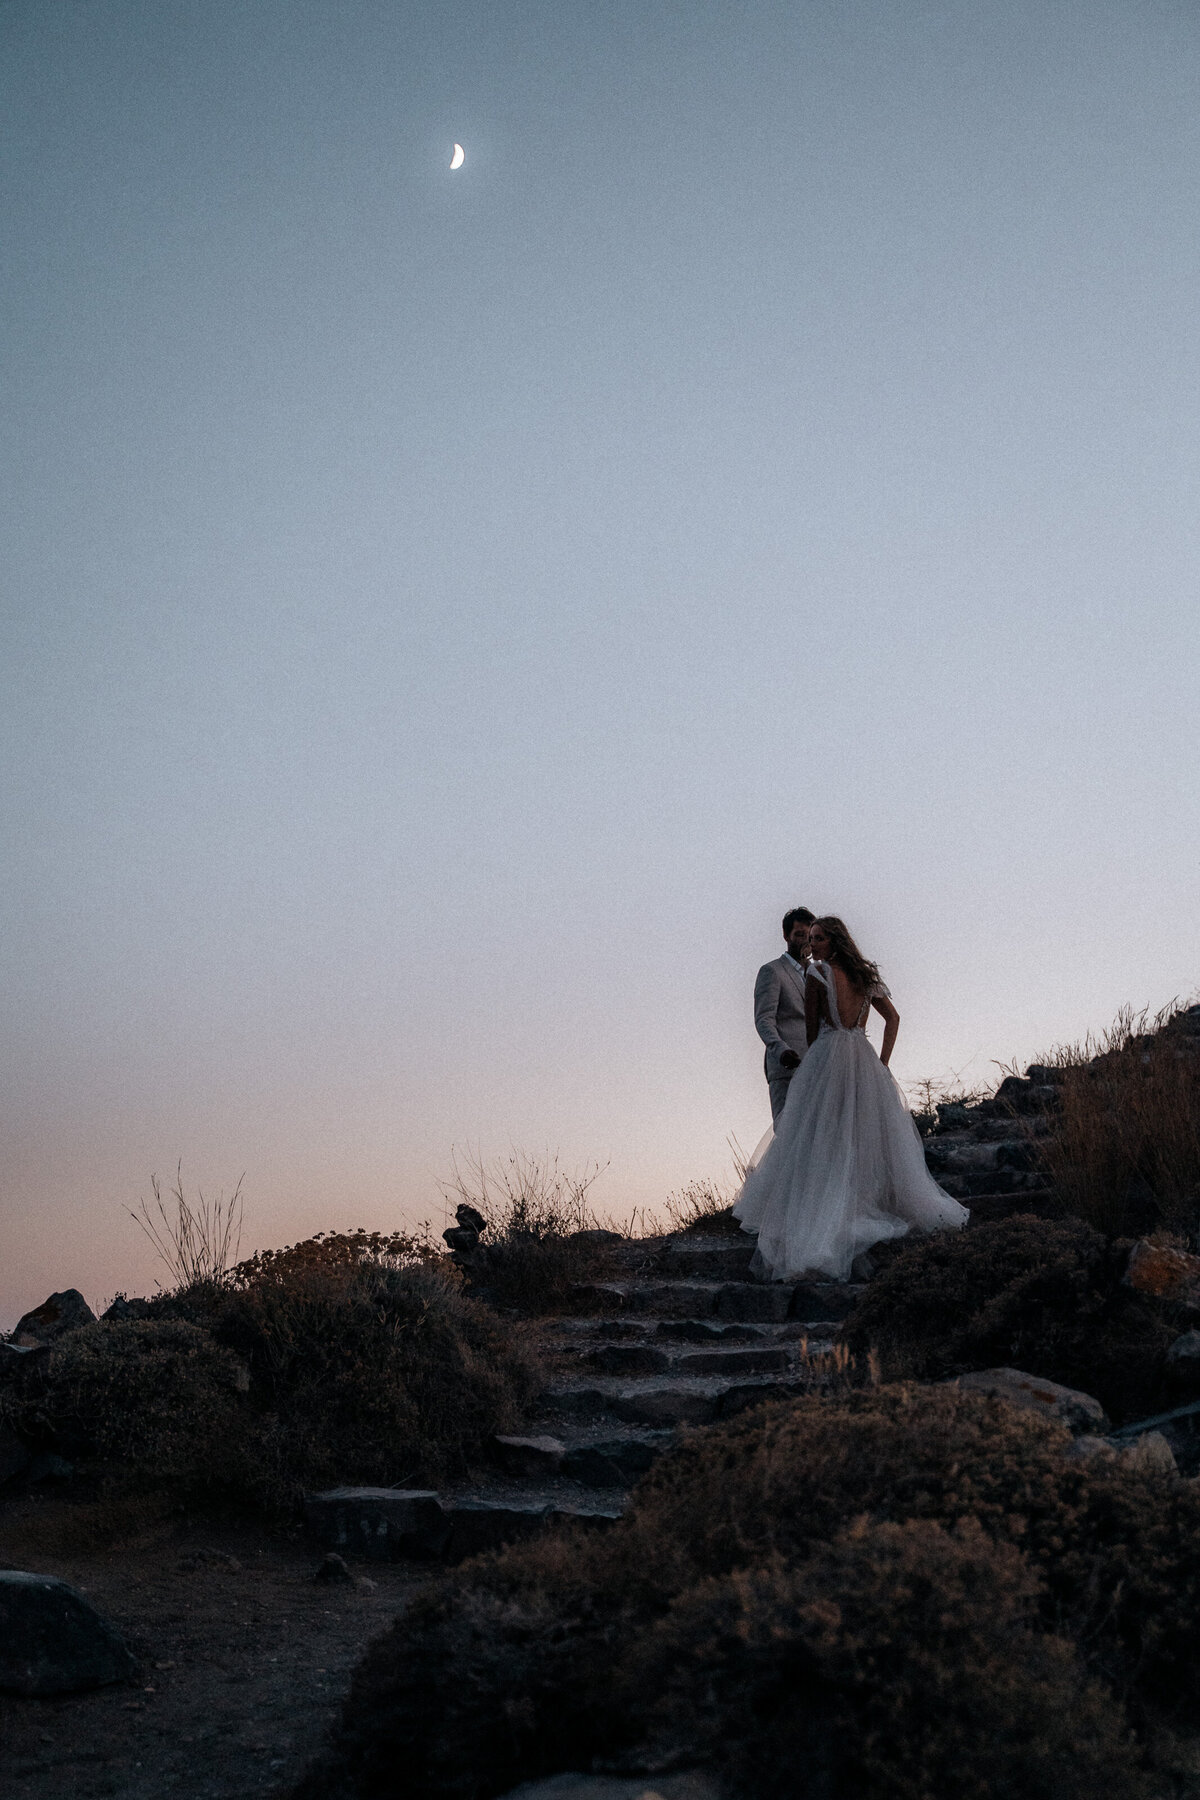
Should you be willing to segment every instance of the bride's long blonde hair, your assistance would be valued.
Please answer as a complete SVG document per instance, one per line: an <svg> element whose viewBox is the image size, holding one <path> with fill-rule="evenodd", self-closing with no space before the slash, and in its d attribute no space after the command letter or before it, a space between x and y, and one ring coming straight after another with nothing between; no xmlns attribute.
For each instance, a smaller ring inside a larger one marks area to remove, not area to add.
<svg viewBox="0 0 1200 1800"><path fill-rule="evenodd" d="M878 965L865 957L856 944L844 922L836 916L828 915L817 918L815 922L830 940L830 961L841 969L856 987L866 992L881 980Z"/></svg>

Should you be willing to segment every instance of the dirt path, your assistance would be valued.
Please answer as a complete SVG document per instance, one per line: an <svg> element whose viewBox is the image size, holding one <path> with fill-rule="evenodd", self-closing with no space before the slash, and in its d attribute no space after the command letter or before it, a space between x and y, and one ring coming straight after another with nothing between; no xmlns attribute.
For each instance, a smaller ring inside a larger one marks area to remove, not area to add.
<svg viewBox="0 0 1200 1800"><path fill-rule="evenodd" d="M313 1582L319 1555L299 1534L283 1536L241 1526L163 1520L105 1549L80 1547L81 1513L63 1500L27 1498L7 1504L0 1518L0 1563L59 1576L76 1586L123 1631L141 1661L137 1681L73 1697L35 1700L0 1694L0 1792L14 1800L82 1800L115 1795L127 1800L236 1800L279 1793L295 1780L325 1737L366 1643L386 1626L427 1576L414 1565L377 1565L366 1571L373 1586L332 1586Z"/></svg>

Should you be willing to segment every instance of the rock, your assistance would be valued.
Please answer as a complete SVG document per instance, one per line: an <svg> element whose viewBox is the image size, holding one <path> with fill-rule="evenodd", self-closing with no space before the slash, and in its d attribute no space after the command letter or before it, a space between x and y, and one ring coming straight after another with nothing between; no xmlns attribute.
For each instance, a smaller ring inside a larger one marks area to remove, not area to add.
<svg viewBox="0 0 1200 1800"><path fill-rule="evenodd" d="M1122 1462L1147 1471L1153 1470L1174 1475L1179 1473L1178 1463L1170 1443L1162 1431L1155 1429L1143 1433L1122 1448L1120 1453Z"/></svg>
<svg viewBox="0 0 1200 1800"><path fill-rule="evenodd" d="M6 1426L0 1426L0 1485L20 1474L27 1469L32 1460L32 1452L12 1430Z"/></svg>
<svg viewBox="0 0 1200 1800"><path fill-rule="evenodd" d="M1172 1452L1179 1472L1190 1478L1200 1473L1200 1401L1193 1401L1119 1428L1112 1435L1112 1444L1120 1448L1151 1432L1161 1432Z"/></svg>
<svg viewBox="0 0 1200 1800"><path fill-rule="evenodd" d="M138 1321L153 1315L153 1307L149 1300L142 1298L129 1299L123 1294L118 1294L100 1317L105 1321Z"/></svg>
<svg viewBox="0 0 1200 1800"><path fill-rule="evenodd" d="M1112 1460L1117 1456L1118 1452L1109 1439L1084 1433L1074 1438L1067 1453L1071 1460L1085 1460L1096 1458Z"/></svg>
<svg viewBox="0 0 1200 1800"><path fill-rule="evenodd" d="M1165 1357L1168 1367L1181 1374L1194 1374L1200 1377L1200 1331L1191 1330L1176 1338L1169 1347Z"/></svg>
<svg viewBox="0 0 1200 1800"><path fill-rule="evenodd" d="M557 1476L566 1453L564 1444L556 1438L546 1435L529 1437L498 1435L492 1438L492 1448L497 1460L507 1473L515 1476L539 1478Z"/></svg>
<svg viewBox="0 0 1200 1800"><path fill-rule="evenodd" d="M1075 1435L1104 1433L1108 1431L1109 1421L1099 1401L1087 1394L1010 1367L971 1372L955 1378L949 1384L991 1395L1023 1409L1033 1411L1062 1423Z"/></svg>
<svg viewBox="0 0 1200 1800"><path fill-rule="evenodd" d="M452 1227L443 1231L442 1235L444 1240L449 1246L452 1253L457 1257L469 1256L479 1247L479 1234L473 1229L466 1227Z"/></svg>
<svg viewBox="0 0 1200 1800"><path fill-rule="evenodd" d="M304 1503L306 1524L319 1543L372 1560L392 1560L404 1557L438 1557L444 1553L450 1536L450 1524L434 1491L362 1487L345 1487L307 1496Z"/></svg>
<svg viewBox="0 0 1200 1800"><path fill-rule="evenodd" d="M1172 1248L1154 1244L1144 1239L1136 1243L1131 1251L1123 1282L1135 1291L1157 1299L1173 1302L1194 1303L1200 1301L1200 1257Z"/></svg>
<svg viewBox="0 0 1200 1800"><path fill-rule="evenodd" d="M13 1334L13 1342L18 1348L49 1344L66 1332L94 1322L96 1317L78 1290L69 1289L50 1295L47 1300L20 1319Z"/></svg>
<svg viewBox="0 0 1200 1800"><path fill-rule="evenodd" d="M527 1503L464 1499L448 1505L445 1510L450 1526L450 1537L444 1553L449 1562L456 1563L476 1555L540 1534L551 1520L552 1504L548 1498Z"/></svg>
<svg viewBox="0 0 1200 1800"><path fill-rule="evenodd" d="M601 1247L611 1243L620 1243L624 1241L622 1233L602 1228L590 1228L569 1233L569 1240L575 1244Z"/></svg>
<svg viewBox="0 0 1200 1800"><path fill-rule="evenodd" d="M671 1432L662 1432L655 1438L617 1437L596 1443L577 1446L567 1451L562 1463L561 1474L591 1487L602 1488L624 1488L639 1478L653 1463L672 1438Z"/></svg>
<svg viewBox="0 0 1200 1800"><path fill-rule="evenodd" d="M488 1228L487 1221L479 1211L468 1203L460 1203L455 1209L455 1215L459 1226L475 1233L477 1237L482 1235Z"/></svg>
<svg viewBox="0 0 1200 1800"><path fill-rule="evenodd" d="M334 1552L327 1552L315 1572L313 1578L315 1582L330 1585L354 1585L355 1578L342 1557Z"/></svg>
<svg viewBox="0 0 1200 1800"><path fill-rule="evenodd" d="M937 1129L943 1132L963 1129L969 1126L971 1119L967 1106L962 1102L948 1102L934 1103L938 1122Z"/></svg>
<svg viewBox="0 0 1200 1800"><path fill-rule="evenodd" d="M134 1672L135 1662L119 1633L72 1587L55 1577L0 1569L0 1689L37 1697L82 1691L126 1679Z"/></svg>
<svg viewBox="0 0 1200 1800"><path fill-rule="evenodd" d="M727 1238L713 1242L698 1237L693 1239L678 1239L668 1244L663 1257L663 1273L693 1279L722 1280L747 1278L756 1249L754 1239L732 1240Z"/></svg>

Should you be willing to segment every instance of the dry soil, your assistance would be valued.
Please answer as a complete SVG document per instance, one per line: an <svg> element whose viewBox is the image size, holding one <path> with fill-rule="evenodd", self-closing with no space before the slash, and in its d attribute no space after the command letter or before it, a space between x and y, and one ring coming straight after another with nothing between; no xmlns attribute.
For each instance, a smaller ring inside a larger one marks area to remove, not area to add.
<svg viewBox="0 0 1200 1800"><path fill-rule="evenodd" d="M240 1800L284 1793L319 1746L348 1688L350 1676L368 1641L386 1627L429 1574L416 1564L359 1566L356 1586L318 1584L312 1579L321 1555L302 1535L174 1516L152 1502L115 1510L33 1493L5 1504L0 1516L0 1564L58 1576L74 1585L123 1632L140 1662L135 1681L79 1695L37 1700L0 1694L0 1791L7 1800L92 1800L92 1796L121 1796L125 1800Z"/></svg>

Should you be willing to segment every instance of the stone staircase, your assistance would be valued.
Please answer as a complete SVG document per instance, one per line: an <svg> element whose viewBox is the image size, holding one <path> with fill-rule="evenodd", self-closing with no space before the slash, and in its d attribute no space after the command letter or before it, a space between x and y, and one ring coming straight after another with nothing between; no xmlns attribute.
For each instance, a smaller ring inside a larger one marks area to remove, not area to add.
<svg viewBox="0 0 1200 1800"><path fill-rule="evenodd" d="M542 1323L539 1345L548 1378L524 1433L493 1440L494 1473L446 1491L345 1488L310 1497L305 1508L310 1531L327 1549L367 1558L430 1557L453 1562L535 1533L559 1519L603 1526L620 1515L630 1488L683 1428L728 1418L771 1397L809 1392L823 1378L819 1361L862 1287L851 1283L763 1283L749 1274L754 1245L734 1234L690 1232L662 1239L622 1242L611 1247L612 1278L575 1289L576 1313Z"/></svg>
<svg viewBox="0 0 1200 1800"><path fill-rule="evenodd" d="M724 1420L771 1397L802 1394L822 1384L821 1358L831 1351L838 1324L851 1311L862 1285L816 1282L766 1283L750 1274L753 1245L725 1220L663 1238L621 1241L609 1246L610 1275L573 1291L574 1313L541 1323L539 1347L549 1376L523 1434L496 1438L491 1445L493 1468L487 1475L444 1491L343 1488L309 1497L309 1529L326 1548L370 1557L425 1556L452 1561L522 1538L564 1518L603 1526L620 1515L631 1487L683 1428ZM1009 1076L989 1100L939 1105L937 1126L925 1142L926 1164L945 1190L970 1207L974 1225L1028 1211L1053 1215L1057 1206L1038 1154L1055 1100L1054 1071L1033 1066L1024 1077Z"/></svg>
<svg viewBox="0 0 1200 1800"><path fill-rule="evenodd" d="M1006 1076L995 1095L974 1104L948 1103L937 1106L938 1124L925 1142L926 1164L941 1186L971 1209L972 1223L981 1224L1029 1211L1046 1217L1058 1212L1050 1181L1040 1163L1039 1141L1047 1135L1056 1098L1053 1070L1033 1064L1024 1077Z"/></svg>

